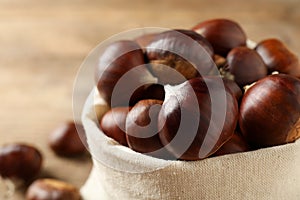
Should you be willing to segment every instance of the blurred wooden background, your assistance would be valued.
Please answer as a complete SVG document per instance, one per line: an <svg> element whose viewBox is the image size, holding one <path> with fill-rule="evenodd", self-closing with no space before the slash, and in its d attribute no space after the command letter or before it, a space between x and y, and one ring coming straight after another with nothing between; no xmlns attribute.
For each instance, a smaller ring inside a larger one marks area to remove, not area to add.
<svg viewBox="0 0 300 200"><path fill-rule="evenodd" d="M78 69L84 59L93 48L99 43L110 36L129 29L144 27L190 28L200 21L212 18L230 18L239 22L252 40L257 41L270 37L278 37L287 43L289 47L300 55L300 0L294 0L238 1L232 0L221 1L213 0L208 1L190 0L168 0L164 1L154 0L150 1L142 0L127 1L115 0L110 1L100 0L63 0L57 1L43 0L39 1L29 0L0 0L0 123L0 144L15 142L24 142L33 143L43 152L45 159L43 175L55 177L72 183L78 186L82 185L87 177L92 164L88 158L72 159L64 159L56 157L48 148L47 143L48 134L59 124L66 120L72 119L72 86ZM23 199L23 192L19 191L13 199Z"/></svg>

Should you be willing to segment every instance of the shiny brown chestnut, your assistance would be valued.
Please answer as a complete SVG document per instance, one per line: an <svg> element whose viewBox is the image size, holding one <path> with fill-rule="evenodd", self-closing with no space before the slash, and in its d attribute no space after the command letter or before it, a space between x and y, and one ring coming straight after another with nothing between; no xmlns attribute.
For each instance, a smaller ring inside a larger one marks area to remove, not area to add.
<svg viewBox="0 0 300 200"><path fill-rule="evenodd" d="M28 189L26 195L26 200L80 200L81 198L79 191L76 187L68 183L53 179L39 179L32 183Z"/></svg>
<svg viewBox="0 0 300 200"><path fill-rule="evenodd" d="M236 133L219 149L211 156L219 156L229 154L237 153L242 152L246 152L250 150L250 148L246 141L245 140L240 134Z"/></svg>
<svg viewBox="0 0 300 200"><path fill-rule="evenodd" d="M164 86L159 84L152 84L150 85L146 88L144 93L143 95L143 99L140 100L147 99L154 99L163 101L165 97L165 95Z"/></svg>
<svg viewBox="0 0 300 200"><path fill-rule="evenodd" d="M226 68L234 77L235 82L241 87L248 85L260 79L266 77L268 72L267 68L259 54L254 50L250 49L246 47L236 47L229 52L227 56L227 61L228 65Z"/></svg>
<svg viewBox="0 0 300 200"><path fill-rule="evenodd" d="M215 53L220 55L226 57L227 53L232 49L239 46L245 46L247 37L244 31L238 23L231 20L225 19L211 19L213 20L208 20L200 23L193 27L192 29L204 37L210 42L213 47Z"/></svg>
<svg viewBox="0 0 300 200"><path fill-rule="evenodd" d="M264 61L268 68L270 74L274 71L277 71L281 73L289 74L294 76L300 78L300 66L299 59L294 53L290 51L286 45L281 41L277 39L267 39L262 41L257 45L255 49L260 55Z"/></svg>
<svg viewBox="0 0 300 200"><path fill-rule="evenodd" d="M289 75L281 74L275 74L277 75L272 75L260 80L247 90L242 100L240 108L239 124L242 134L251 146L255 148L260 148L284 144L294 141L300 137L299 126L300 128L300 80Z"/></svg>
<svg viewBox="0 0 300 200"><path fill-rule="evenodd" d="M69 121L62 124L53 131L49 136L49 145L52 150L58 155L63 156L78 156L83 154L86 152L86 148L83 143L79 135L79 133L84 133L84 130L82 125L78 123L74 123L73 121Z"/></svg>
<svg viewBox="0 0 300 200"><path fill-rule="evenodd" d="M15 144L11 144L0 147L0 175L5 178L14 178L22 180L26 182L34 179L40 172L42 164L42 159L43 161L42 155L39 150L32 146L25 144L21 144L17 143Z"/></svg>
<svg viewBox="0 0 300 200"><path fill-rule="evenodd" d="M139 45L135 41L123 40L112 43L105 48L104 52L100 56L98 64L96 68L95 78L96 80L98 90L100 94L104 99L111 107L124 106L128 106L130 97L132 99L136 98L132 95L137 88L147 84L156 83L157 79L152 76L145 65L145 60L143 51ZM122 83L118 83L118 87L115 87L121 78L125 78L126 84ZM112 99L113 93L115 91L116 98ZM141 93L144 90L140 89ZM137 92L135 95L139 96ZM119 90L113 90L117 88ZM125 77L125 73L127 76Z"/></svg>
<svg viewBox="0 0 300 200"><path fill-rule="evenodd" d="M128 104L134 106L138 101L148 99L164 100L165 93L164 88L164 86L159 84L151 84L147 85L144 85L135 90L131 97Z"/></svg>
<svg viewBox="0 0 300 200"><path fill-rule="evenodd" d="M224 86L222 79L218 81L214 78L196 78L187 81L173 88L166 89L166 97L159 115L158 122L158 126L162 127L159 135L162 143L175 157L185 160L198 160L208 157L218 150L223 144L231 138L236 127L238 115L238 107L236 98L230 90ZM224 118L221 118L222 114L224 114Z"/></svg>
<svg viewBox="0 0 300 200"><path fill-rule="evenodd" d="M131 108L129 107L116 107L114 108L113 108L109 111L105 113L100 122L100 126L103 132L108 136L112 138L121 144L125 146L129 146L127 145L125 129L126 119L127 115Z"/></svg>
<svg viewBox="0 0 300 200"><path fill-rule="evenodd" d="M147 154L156 157L168 159L171 157L167 150L164 149L159 137L158 132L158 115L162 105L163 101L157 100L149 99L147 100L143 100L138 102L131 110L128 114L126 120L126 135L128 146L132 149L138 152Z"/></svg>
<svg viewBox="0 0 300 200"><path fill-rule="evenodd" d="M208 41L200 35L195 32L191 30L185 30L180 29L174 30L166 31L156 35L148 45L146 48L146 53L150 63L149 67L154 76L158 77L159 83L166 84L176 84L184 82L186 79L190 79L202 75L206 75L210 73L213 69L215 65L212 58L213 54L213 50L212 47Z"/></svg>

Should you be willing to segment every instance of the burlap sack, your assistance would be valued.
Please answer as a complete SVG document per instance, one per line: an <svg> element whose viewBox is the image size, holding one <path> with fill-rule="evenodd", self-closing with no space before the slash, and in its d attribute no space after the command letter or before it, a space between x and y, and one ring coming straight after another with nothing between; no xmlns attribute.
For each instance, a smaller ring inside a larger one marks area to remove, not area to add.
<svg viewBox="0 0 300 200"><path fill-rule="evenodd" d="M132 151L125 147L120 146L103 134L97 125L94 107L93 95L90 95L86 103L82 119L87 135L87 140L93 155L94 166L89 178L81 190L84 200L113 200L120 199L124 200L141 199L159 199L172 200L176 199L193 200L207 200L226 199L230 200L235 199L240 200L244 199L251 200L300 200L300 141L290 144L248 152L216 157L194 162L176 161L165 161L146 156ZM97 102L96 111L100 116L108 109L101 100Z"/></svg>

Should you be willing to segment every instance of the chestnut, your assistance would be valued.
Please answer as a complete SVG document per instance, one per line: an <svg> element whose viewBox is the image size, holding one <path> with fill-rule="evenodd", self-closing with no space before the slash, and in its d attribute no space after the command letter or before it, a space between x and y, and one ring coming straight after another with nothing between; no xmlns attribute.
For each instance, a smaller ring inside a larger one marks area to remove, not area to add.
<svg viewBox="0 0 300 200"><path fill-rule="evenodd" d="M103 53L100 56L98 64L96 68L95 78L96 80L98 90L101 96L107 102L109 106L113 107L124 106L128 106L130 97L134 99L135 97L131 97L136 88L140 87L147 84L156 83L157 81L148 70L146 66L143 50L141 48L136 42L127 40L123 40L112 43L105 48ZM122 77L126 79L126 84L120 83L117 88L115 87ZM113 94L115 94L115 98L112 99ZM140 89L141 93L144 89ZM133 100L134 103L138 101ZM125 77L125 73L127 76Z"/></svg>
<svg viewBox="0 0 300 200"><path fill-rule="evenodd" d="M80 200L81 198L79 191L76 187L68 183L61 181L53 179L39 179L32 183L28 189L26 195L26 200Z"/></svg>
<svg viewBox="0 0 300 200"><path fill-rule="evenodd" d="M261 56L263 60L267 66L270 74L274 71L279 71L277 72L289 74L294 76L300 78L300 65L298 57L292 52L291 52L285 44L281 41L277 39L266 39L257 44L256 48L255 49Z"/></svg>
<svg viewBox="0 0 300 200"><path fill-rule="evenodd" d="M156 35L148 45L146 48L146 53L150 63L149 67L154 76L158 77L159 83L166 84L176 84L184 82L186 79L190 79L202 75L206 75L210 73L213 69L215 65L212 58L213 54L213 50L212 47L208 41L200 35L195 32L191 30L181 30L174 30L166 31Z"/></svg>
<svg viewBox="0 0 300 200"><path fill-rule="evenodd" d="M226 56L230 50L236 47L241 46L246 46L246 42L247 38L245 33L244 31L238 23L231 20L225 19L211 19L213 20L208 20L200 23L193 27L192 29L201 35L209 41L213 48L215 53L222 56L226 57Z"/></svg>
<svg viewBox="0 0 300 200"><path fill-rule="evenodd" d="M147 99L151 99L164 100L165 93L164 88L164 86L159 84L149 84L147 85L143 85L135 90L132 95L129 101L129 105L134 106L138 101Z"/></svg>
<svg viewBox="0 0 300 200"><path fill-rule="evenodd" d="M289 143L294 141L300 137L299 126L300 128L300 80L289 75L281 74L275 74L277 75L272 75L260 80L247 90L242 99L240 108L239 123L240 128L243 135L251 147L258 148L267 147Z"/></svg>
<svg viewBox="0 0 300 200"><path fill-rule="evenodd" d="M130 111L127 116L126 121L126 137L128 145L130 148L138 152L147 154L152 156L161 158L170 159L171 157L167 150L164 149L159 137L158 132L158 115L162 105L163 101L151 99L143 100L138 102Z"/></svg>
<svg viewBox="0 0 300 200"><path fill-rule="evenodd" d="M236 98L233 94L224 84L220 77L220 81L216 81L216 78L197 78L191 79L177 86L170 87L166 92L166 97L158 118L158 126L160 129L159 136L163 145L176 157L185 160L198 160L208 157L218 150L223 144L231 138L236 127L238 115L238 106Z"/></svg>
<svg viewBox="0 0 300 200"><path fill-rule="evenodd" d="M248 85L260 79L266 77L268 72L267 68L259 54L254 50L250 49L246 47L236 47L229 52L227 56L227 61L228 65L226 68L234 77L235 82L241 87Z"/></svg>
<svg viewBox="0 0 300 200"><path fill-rule="evenodd" d="M165 97L165 95L164 86L159 84L152 84L148 86L145 90L144 94L143 99L154 99L163 101Z"/></svg>
<svg viewBox="0 0 300 200"><path fill-rule="evenodd" d="M14 178L22 180L26 182L34 179L39 173L41 169L43 159L41 154L39 150L32 146L25 144L21 144L17 143L15 144L10 144L0 147L0 175L5 178Z"/></svg>
<svg viewBox="0 0 300 200"><path fill-rule="evenodd" d="M86 152L86 148L83 143L79 135L79 133L83 133L84 131L83 127L82 125L78 123L74 123L73 121L69 121L62 124L53 131L49 136L49 145L52 150L58 155L63 156L76 156L84 154Z"/></svg>
<svg viewBox="0 0 300 200"><path fill-rule="evenodd" d="M100 122L100 126L103 132L108 136L112 138L122 145L127 146L126 136L125 129L126 118L128 113L131 108L129 107L115 107L105 113Z"/></svg>
<svg viewBox="0 0 300 200"><path fill-rule="evenodd" d="M213 154L213 156L219 156L223 155L236 153L249 151L250 149L249 145L247 143L243 137L243 136L238 133L235 133L224 145Z"/></svg>

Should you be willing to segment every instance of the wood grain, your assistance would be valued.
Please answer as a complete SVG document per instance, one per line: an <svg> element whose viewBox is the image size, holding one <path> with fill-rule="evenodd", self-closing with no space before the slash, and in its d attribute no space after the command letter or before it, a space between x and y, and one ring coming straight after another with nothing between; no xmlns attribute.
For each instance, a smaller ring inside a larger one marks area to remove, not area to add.
<svg viewBox="0 0 300 200"><path fill-rule="evenodd" d="M207 1L192 0L178 1L167 0L163 1L155 0L149 1L143 0L123 1L119 0L107 1L101 0L97 1L69 0L54 1L46 0L41 1L27 0L0 0L0 103L0 144L19 141L31 143L40 148L45 157L44 170L44 176L53 176L72 183L79 187L84 183L91 167L91 163L88 158L76 159L65 159L56 157L49 149L47 145L48 134L60 123L66 120L72 119L72 88L76 73L85 57L97 44L112 35L128 29L144 27L190 28L200 21L207 19L220 17L233 19L241 23L250 38L256 41L269 37L278 37L288 44L291 49L300 54L300 1L296 0L236 1L232 0L222 1L213 0ZM24 199L22 189L12 199Z"/></svg>

